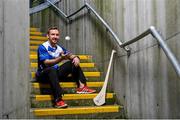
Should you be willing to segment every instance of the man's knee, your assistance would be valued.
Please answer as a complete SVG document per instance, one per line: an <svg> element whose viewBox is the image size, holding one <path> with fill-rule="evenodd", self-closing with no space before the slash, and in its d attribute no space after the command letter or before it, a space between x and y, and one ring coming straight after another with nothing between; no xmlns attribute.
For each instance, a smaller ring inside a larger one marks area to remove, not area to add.
<svg viewBox="0 0 180 120"><path fill-rule="evenodd" d="M68 62L64 63L64 66L68 67L66 68L70 68L74 67L74 63L73 65L72 61L66 61Z"/></svg>

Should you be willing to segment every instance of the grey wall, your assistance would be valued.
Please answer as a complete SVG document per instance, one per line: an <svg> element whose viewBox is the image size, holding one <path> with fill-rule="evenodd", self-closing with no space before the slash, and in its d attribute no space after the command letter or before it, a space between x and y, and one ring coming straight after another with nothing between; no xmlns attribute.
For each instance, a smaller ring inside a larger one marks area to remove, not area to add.
<svg viewBox="0 0 180 120"><path fill-rule="evenodd" d="M180 102L179 104L180 99L179 95L180 87L180 81L170 63L167 59L165 55L157 44L157 43L150 35L142 41L136 43L130 46L132 49L132 55L128 58L127 56L121 57L117 57L114 67L114 71L120 71L118 72L114 72L114 84L115 91L119 91L118 96L120 102L126 106L128 116L131 118L179 118L180 108L179 110ZM153 25L161 31L164 38L169 46L175 54L175 55L180 61L179 48L180 43L179 40L180 36L178 27L180 19L179 8L180 4L179 0L172 0L174 1L166 0L151 0L147 1L139 0L137 1L127 0L123 2L119 1L118 5L123 5L124 7L123 13L120 14L123 16L124 24L124 40L128 40L139 34L145 30L151 25Z"/></svg>
<svg viewBox="0 0 180 120"><path fill-rule="evenodd" d="M1 0L0 3L0 57L0 111L0 118L28 118L29 112L29 80L30 76L29 71L29 5L29 1L25 0Z"/></svg>
<svg viewBox="0 0 180 120"><path fill-rule="evenodd" d="M142 40L131 45L132 53L129 58L125 52L112 42L112 38L105 29L101 25L93 15L88 15L86 10L75 16L75 20L71 24L67 24L50 9L39 13L40 17L36 14L31 17L31 25L43 28L53 25L57 25L62 29L61 44L62 44L76 53L89 54L93 55L94 60L97 64L100 71L106 73L107 66L112 48L118 50L118 54L116 55L110 79L109 88L113 89L117 95L118 102L125 107L128 118L180 118L180 96L179 98L180 90L180 80L162 50L152 36L148 36ZM127 41L133 38L148 29L151 25L155 26L159 30L160 30L163 37L179 61L180 59L180 44L179 40L180 36L180 0L104 0L86 0L89 3L94 7L97 11L109 24L122 41ZM59 7L66 13L69 14L81 7L80 6L84 4L85 0L65 0L59 3ZM62 38L68 33L71 37L71 41L66 41ZM43 17L47 13L49 17Z"/></svg>

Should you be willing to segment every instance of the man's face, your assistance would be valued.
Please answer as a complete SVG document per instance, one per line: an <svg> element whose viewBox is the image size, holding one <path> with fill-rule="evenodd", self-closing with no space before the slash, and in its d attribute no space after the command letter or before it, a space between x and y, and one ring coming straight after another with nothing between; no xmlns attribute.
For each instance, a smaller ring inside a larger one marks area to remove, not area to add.
<svg viewBox="0 0 180 120"><path fill-rule="evenodd" d="M55 29L56 30L50 30L48 35L47 36L51 44L53 45L57 44L57 43L59 39L59 31Z"/></svg>

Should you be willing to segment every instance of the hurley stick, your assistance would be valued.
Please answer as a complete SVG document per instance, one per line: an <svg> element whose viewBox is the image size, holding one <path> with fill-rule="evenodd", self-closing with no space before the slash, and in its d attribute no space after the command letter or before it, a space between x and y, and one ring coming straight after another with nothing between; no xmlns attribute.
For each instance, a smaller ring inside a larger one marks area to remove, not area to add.
<svg viewBox="0 0 180 120"><path fill-rule="evenodd" d="M111 67L114 54L116 51L114 50L112 50L111 57L109 63L109 64L106 75L105 80L103 86L101 90L98 94L93 100L96 105L99 106L103 105L105 103L106 91L108 81Z"/></svg>

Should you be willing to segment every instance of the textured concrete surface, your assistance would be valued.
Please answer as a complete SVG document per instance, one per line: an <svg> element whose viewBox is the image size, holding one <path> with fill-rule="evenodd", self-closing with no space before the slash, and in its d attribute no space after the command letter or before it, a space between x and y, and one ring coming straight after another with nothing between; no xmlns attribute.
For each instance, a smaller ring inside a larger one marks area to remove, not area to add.
<svg viewBox="0 0 180 120"><path fill-rule="evenodd" d="M2 45L3 39L3 10L2 12L3 9L2 2L0 2L0 42L1 40L0 49L0 55L3 55L3 43ZM3 81L3 59L1 59L0 62L0 87L2 90L3 87L3 83L2 85ZM3 112L2 106L3 104L2 100L3 102L3 96L2 98L3 92L1 89L0 93L1 97L0 98L0 109L1 107L0 112L0 116L2 116Z"/></svg>
<svg viewBox="0 0 180 120"><path fill-rule="evenodd" d="M29 72L29 21L29 11L28 7L29 1L19 0L1 0L0 3L0 43L1 41L0 48L0 86L1 84L0 91L0 118L28 118L29 110L29 81L30 77Z"/></svg>
<svg viewBox="0 0 180 120"><path fill-rule="evenodd" d="M109 88L113 89L117 95L118 102L125 107L128 118L180 118L180 96L179 98L180 90L180 80L177 76L175 71L162 50L152 36L148 36L142 40L129 46L132 50L132 53L129 58L123 49L119 48L113 40L112 37L101 24L92 13L88 14L86 9L73 18L73 22L70 24L65 23L61 16L57 16L50 8L40 13L31 16L31 26L40 27L44 32L50 26L56 25L62 30L62 34L60 43L75 53L90 54L94 57L100 71L105 73L108 65L110 54L112 49L118 50L114 63L110 79ZM87 1L107 22L122 41L127 41L135 37L145 31L152 25L156 27L159 30L174 54L180 61L180 44L179 40L180 36L180 0L100 0L67 0L61 2L58 6L67 14L69 14L76 10ZM65 41L64 38L67 34L71 37L71 41Z"/></svg>

